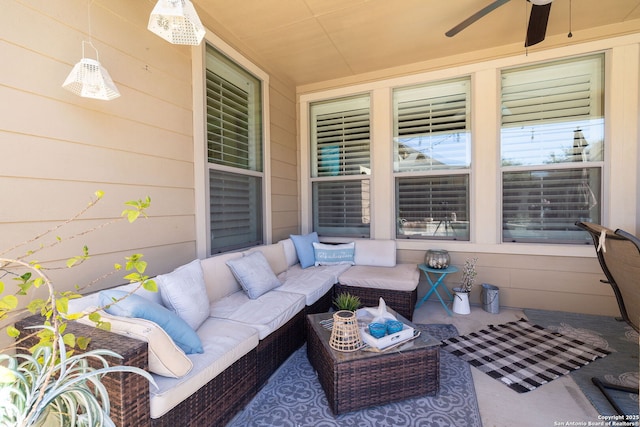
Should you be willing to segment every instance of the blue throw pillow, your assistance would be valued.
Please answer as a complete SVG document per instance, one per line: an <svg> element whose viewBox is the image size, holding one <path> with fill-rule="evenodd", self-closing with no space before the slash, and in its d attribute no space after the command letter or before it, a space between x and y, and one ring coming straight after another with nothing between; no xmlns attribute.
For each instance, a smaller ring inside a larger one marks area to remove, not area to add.
<svg viewBox="0 0 640 427"><path fill-rule="evenodd" d="M99 292L99 302L102 307L110 306L104 310L111 315L133 318L142 318L153 322L160 326L186 354L203 353L203 349L201 341L195 331L182 319L166 308L149 300L135 294L129 295L126 291L108 290ZM114 304L114 299L117 300L126 296L126 298Z"/></svg>
<svg viewBox="0 0 640 427"><path fill-rule="evenodd" d="M300 264L302 268L306 268L315 265L315 256L313 246L313 242L319 243L318 235L317 232L315 232L305 235L290 235L291 240L293 241Z"/></svg>
<svg viewBox="0 0 640 427"><path fill-rule="evenodd" d="M343 244L329 244L315 243L314 241L313 246L315 254L315 266L324 265L334 265L341 264L354 265L354 252L355 244L354 242Z"/></svg>

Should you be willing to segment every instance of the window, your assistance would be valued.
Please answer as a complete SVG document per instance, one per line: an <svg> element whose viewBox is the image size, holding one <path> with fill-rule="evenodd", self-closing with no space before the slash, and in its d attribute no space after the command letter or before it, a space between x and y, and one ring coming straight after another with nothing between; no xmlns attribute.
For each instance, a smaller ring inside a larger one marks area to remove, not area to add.
<svg viewBox="0 0 640 427"><path fill-rule="evenodd" d="M217 253L255 245L263 243L263 163L262 84L260 80L230 60L210 45L206 48L206 117L207 139L207 164L209 172L209 215L211 246L211 253Z"/></svg>
<svg viewBox="0 0 640 427"><path fill-rule="evenodd" d="M395 90L393 96L394 118L394 169L395 181L397 238L407 238L469 240L469 193L470 147L469 104L470 80L467 78Z"/></svg>
<svg viewBox="0 0 640 427"><path fill-rule="evenodd" d="M512 242L578 243L588 241L588 235L574 226L576 221L589 221L599 223L601 219L601 197L604 144L604 55L587 57L504 71L502 75L501 115L502 203L503 241Z"/></svg>
<svg viewBox="0 0 640 427"><path fill-rule="evenodd" d="M311 140L311 176L313 212L313 227L320 235L369 237L370 231L370 98L366 95L310 104Z"/></svg>

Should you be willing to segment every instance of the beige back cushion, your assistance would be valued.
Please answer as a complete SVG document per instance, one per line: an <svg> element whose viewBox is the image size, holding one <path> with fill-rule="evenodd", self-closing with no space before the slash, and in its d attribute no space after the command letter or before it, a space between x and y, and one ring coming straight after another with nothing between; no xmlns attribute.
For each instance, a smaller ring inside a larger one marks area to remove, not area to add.
<svg viewBox="0 0 640 427"><path fill-rule="evenodd" d="M273 244L258 246L249 250L244 253L250 253L255 251L259 251L263 253L269 264L271 268L276 276L283 272L287 270L288 266L283 245L278 243Z"/></svg>
<svg viewBox="0 0 640 427"><path fill-rule="evenodd" d="M290 238L288 238L278 242L278 244L282 245L285 255L286 261L289 268L299 262L296 251L295 246L293 242Z"/></svg>
<svg viewBox="0 0 640 427"><path fill-rule="evenodd" d="M226 264L228 260L241 257L242 253L237 252L218 255L202 260L200 260L209 301L214 302L238 291L243 290L235 278L232 272Z"/></svg>
<svg viewBox="0 0 640 427"><path fill-rule="evenodd" d="M356 265L387 267L394 267L396 264L396 244L395 240L358 239L355 242L355 249L354 260Z"/></svg>

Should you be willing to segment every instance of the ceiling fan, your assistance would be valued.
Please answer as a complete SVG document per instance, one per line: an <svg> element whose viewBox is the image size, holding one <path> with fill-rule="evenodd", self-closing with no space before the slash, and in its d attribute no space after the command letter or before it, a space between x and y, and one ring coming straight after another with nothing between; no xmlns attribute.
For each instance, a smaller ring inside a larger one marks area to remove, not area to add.
<svg viewBox="0 0 640 427"><path fill-rule="evenodd" d="M528 0L532 5L525 43L525 47L534 45L544 40L551 7L552 0ZM494 10L511 0L496 0L491 3L445 33L446 37L452 37Z"/></svg>

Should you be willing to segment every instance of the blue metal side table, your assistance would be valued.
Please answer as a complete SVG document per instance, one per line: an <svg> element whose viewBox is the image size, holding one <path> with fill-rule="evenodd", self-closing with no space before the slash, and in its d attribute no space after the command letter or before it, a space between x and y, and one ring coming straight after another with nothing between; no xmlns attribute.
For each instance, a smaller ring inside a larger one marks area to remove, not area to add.
<svg viewBox="0 0 640 427"><path fill-rule="evenodd" d="M442 288L452 302L453 296L443 282L445 278L448 274L457 272L458 268L451 265L443 269L436 269L428 267L427 265L423 263L418 266L424 273L431 288L421 300L417 303L416 308L419 308L434 292L449 315L452 316L452 312L447 305L438 291L438 287ZM431 276L432 274L436 280L434 282Z"/></svg>

